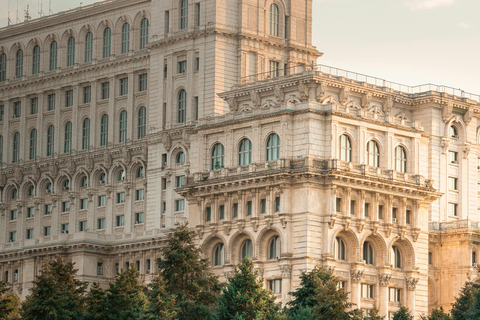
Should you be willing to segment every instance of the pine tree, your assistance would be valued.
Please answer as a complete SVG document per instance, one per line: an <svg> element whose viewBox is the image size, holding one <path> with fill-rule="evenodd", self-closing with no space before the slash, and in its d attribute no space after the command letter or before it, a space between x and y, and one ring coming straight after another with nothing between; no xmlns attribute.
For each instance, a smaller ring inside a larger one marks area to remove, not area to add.
<svg viewBox="0 0 480 320"><path fill-rule="evenodd" d="M83 320L101 320L105 318L106 296L106 292L102 289L98 283L94 282L91 286L89 291L85 298L86 304L86 314Z"/></svg>
<svg viewBox="0 0 480 320"><path fill-rule="evenodd" d="M189 231L187 225L180 225L169 238L167 248L163 253L163 257L157 260L160 274L166 282L165 287L167 292L175 296L175 300L176 306L179 310L178 318L188 320L207 319L211 317L218 297L221 289L218 279L212 272L208 259L201 258L201 249L194 244L195 232Z"/></svg>
<svg viewBox="0 0 480 320"><path fill-rule="evenodd" d="M175 320L179 311L175 304L175 296L168 294L165 287L165 281L161 275L157 275L149 286L149 290L147 294L148 302L149 302L148 307L147 314L144 320Z"/></svg>
<svg viewBox="0 0 480 320"><path fill-rule="evenodd" d="M10 293L10 289L4 281L0 281L0 320L18 319L20 314L19 312L20 302L20 298L11 292Z"/></svg>
<svg viewBox="0 0 480 320"><path fill-rule="evenodd" d="M77 269L74 269L74 263L66 263L59 257L56 259L45 262L40 273L33 282L33 286L30 290L30 294L22 304L22 320L42 320L46 319L53 320L71 320L82 319L85 305L84 294L86 290L87 283L75 279Z"/></svg>
<svg viewBox="0 0 480 320"><path fill-rule="evenodd" d="M144 289L139 280L139 272L133 267L131 267L126 270L122 270L113 283L110 283L109 287L106 291L106 298L104 319L119 320L124 320L139 319L143 317L145 313L147 305L147 299L143 291Z"/></svg>
<svg viewBox="0 0 480 320"><path fill-rule="evenodd" d="M246 257L238 266L233 276L229 280L228 284L223 290L218 300L217 315L218 320L242 319L247 320L273 320L279 318L279 308L275 303L275 298L270 290L264 289L262 284L263 280L258 280L258 271L254 271L253 262Z"/></svg>
<svg viewBox="0 0 480 320"><path fill-rule="evenodd" d="M409 310L409 309L404 306L400 306L400 307L393 315L393 316L392 320L412 320L414 319Z"/></svg>
<svg viewBox="0 0 480 320"><path fill-rule="evenodd" d="M469 313L470 308L474 302L475 298L475 293L479 291L480 287L476 284L470 283L472 282L467 282L462 288L459 295L456 299L452 307L451 312L451 317L455 320L466 320Z"/></svg>
<svg viewBox="0 0 480 320"><path fill-rule="evenodd" d="M433 309L430 315L427 319L430 320L450 320L451 318L446 312L445 314L443 307L441 307L437 309Z"/></svg>
<svg viewBox="0 0 480 320"><path fill-rule="evenodd" d="M375 302L371 310L369 315L364 317L364 320L382 320L386 317L384 316L380 316L380 312L376 304Z"/></svg>

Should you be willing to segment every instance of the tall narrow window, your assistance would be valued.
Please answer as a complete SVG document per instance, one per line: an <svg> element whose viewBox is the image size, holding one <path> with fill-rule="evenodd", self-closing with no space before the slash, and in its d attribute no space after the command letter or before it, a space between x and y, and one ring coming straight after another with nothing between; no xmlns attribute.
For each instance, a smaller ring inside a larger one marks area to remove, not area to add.
<svg viewBox="0 0 480 320"><path fill-rule="evenodd" d="M66 153L71 152L72 142L72 122L67 122L65 126L64 145L64 152Z"/></svg>
<svg viewBox="0 0 480 320"><path fill-rule="evenodd" d="M366 265L373 265L373 250L372 246L369 242L365 241L363 247L363 259Z"/></svg>
<svg viewBox="0 0 480 320"><path fill-rule="evenodd" d="M102 146L106 146L108 143L108 115L103 115L101 119L100 141L100 145Z"/></svg>
<svg viewBox="0 0 480 320"><path fill-rule="evenodd" d="M270 35L275 36L279 36L279 9L277 5L275 4L271 4L270 8L269 12L270 10L269 18L270 16Z"/></svg>
<svg viewBox="0 0 480 320"><path fill-rule="evenodd" d="M20 142L20 133L18 132L17 131L14 135L13 139L12 152L13 150L12 157L12 162L14 163L19 161Z"/></svg>
<svg viewBox="0 0 480 320"><path fill-rule="evenodd" d="M395 170L401 172L406 172L407 166L407 158L405 149L401 146L397 146L395 149Z"/></svg>
<svg viewBox="0 0 480 320"><path fill-rule="evenodd" d="M345 250L345 245L344 240L339 237L337 237L336 236L334 245L335 245L334 253L335 259L345 261L345 255L346 257Z"/></svg>
<svg viewBox="0 0 480 320"><path fill-rule="evenodd" d="M122 35L121 40L122 38L121 47L121 52L122 54L127 53L129 52L130 34L130 26L128 23L124 23L122 27Z"/></svg>
<svg viewBox="0 0 480 320"><path fill-rule="evenodd" d="M352 146L350 138L346 135L344 134L340 136L340 160L351 162L352 160Z"/></svg>
<svg viewBox="0 0 480 320"><path fill-rule="evenodd" d="M128 93L128 78L123 78L121 79L120 80L120 94L121 96L129 94Z"/></svg>
<svg viewBox="0 0 480 320"><path fill-rule="evenodd" d="M101 85L101 99L108 99L109 97L109 82L103 82Z"/></svg>
<svg viewBox="0 0 480 320"><path fill-rule="evenodd" d="M270 60L269 63L269 74L270 78L275 78L279 76L279 69L280 63L277 61Z"/></svg>
<svg viewBox="0 0 480 320"><path fill-rule="evenodd" d="M47 106L48 111L56 110L55 109L55 101L56 95L54 94L49 94L47 98L48 102L48 108Z"/></svg>
<svg viewBox="0 0 480 320"><path fill-rule="evenodd" d="M54 153L54 126L52 125L48 127L47 132L47 156L52 156Z"/></svg>
<svg viewBox="0 0 480 320"><path fill-rule="evenodd" d="M252 160L252 145L250 140L248 139L243 139L240 144L239 149L239 166L251 164Z"/></svg>
<svg viewBox="0 0 480 320"><path fill-rule="evenodd" d="M186 119L186 91L182 89L179 93L178 96L178 123L185 123Z"/></svg>
<svg viewBox="0 0 480 320"><path fill-rule="evenodd" d="M107 28L104 29L103 38L103 58L107 58L110 57L111 53L111 29L107 27Z"/></svg>
<svg viewBox="0 0 480 320"><path fill-rule="evenodd" d="M22 49L18 49L16 53L16 73L15 71L16 78L19 78L23 76L23 51Z"/></svg>
<svg viewBox="0 0 480 320"><path fill-rule="evenodd" d="M0 164L4 163L3 162L3 136L0 135Z"/></svg>
<svg viewBox="0 0 480 320"><path fill-rule="evenodd" d="M37 131L36 129L32 129L30 135L30 146L29 159L32 160L36 158L37 152L36 153L37 147Z"/></svg>
<svg viewBox="0 0 480 320"><path fill-rule="evenodd" d="M247 240L243 243L242 248L242 253L241 257L242 259L246 258L250 258L251 259L253 255L253 247L252 242L251 240Z"/></svg>
<svg viewBox="0 0 480 320"><path fill-rule="evenodd" d="M275 259L279 259L281 255L281 240L279 236L275 236L270 240L269 249L269 259L271 260Z"/></svg>
<svg viewBox="0 0 480 320"><path fill-rule="evenodd" d="M68 107L72 107L73 105L73 90L68 90L66 91L65 92L65 106Z"/></svg>
<svg viewBox="0 0 480 320"><path fill-rule="evenodd" d="M146 134L146 120L147 122L146 113L146 109L145 107L141 107L138 112L138 139L142 139Z"/></svg>
<svg viewBox="0 0 480 320"><path fill-rule="evenodd" d="M221 243L217 245L214 252L214 266L221 266L225 264L225 248L223 243Z"/></svg>
<svg viewBox="0 0 480 320"><path fill-rule="evenodd" d="M49 69L50 71L58 69L57 68L57 57L58 53L57 48L57 43L56 41L52 41L50 45L49 67Z"/></svg>
<svg viewBox="0 0 480 320"><path fill-rule="evenodd" d="M34 46L32 54L32 74L34 75L39 73L40 71L40 48L37 44L36 46Z"/></svg>
<svg viewBox="0 0 480 320"><path fill-rule="evenodd" d="M200 26L200 19L201 7L200 3L196 3L195 6L195 26Z"/></svg>
<svg viewBox="0 0 480 320"><path fill-rule="evenodd" d="M211 169L213 170L220 169L224 167L224 160L225 150L223 145L219 143L218 143L213 147L212 152L212 156Z"/></svg>
<svg viewBox="0 0 480 320"><path fill-rule="evenodd" d="M140 27L140 49L144 49L145 47L148 43L149 27L149 23L148 19L144 18L145 19L142 19Z"/></svg>
<svg viewBox="0 0 480 320"><path fill-rule="evenodd" d="M274 133L270 135L267 141L267 146L266 150L267 156L267 161L271 161L280 158L280 139L278 135Z"/></svg>
<svg viewBox="0 0 480 320"><path fill-rule="evenodd" d="M144 74L140 74L138 80L139 78L139 90L137 91L143 91L147 90L147 75L146 73Z"/></svg>
<svg viewBox="0 0 480 320"><path fill-rule="evenodd" d="M397 269L401 269L402 268L401 257L401 253L398 247L396 246L392 246L391 249L391 253L390 251L391 258L390 256L392 266Z"/></svg>
<svg viewBox="0 0 480 320"><path fill-rule="evenodd" d="M379 148L377 142L373 140L370 140L367 145L368 163L369 166L378 167L379 167L379 161L380 157Z"/></svg>
<svg viewBox="0 0 480 320"><path fill-rule="evenodd" d="M71 37L69 37L67 44L67 67L69 66L73 66L75 62L75 39L72 35Z"/></svg>
<svg viewBox="0 0 480 320"><path fill-rule="evenodd" d="M2 82L6 81L6 70L7 62L6 55L7 54L3 53L1 54L0 55L0 82Z"/></svg>
<svg viewBox="0 0 480 320"><path fill-rule="evenodd" d="M188 0L181 0L180 7L180 29L186 29L188 26Z"/></svg>
<svg viewBox="0 0 480 320"><path fill-rule="evenodd" d="M13 118L19 118L21 115L21 101L15 101L13 107Z"/></svg>
<svg viewBox="0 0 480 320"><path fill-rule="evenodd" d="M120 114L119 133L119 142L126 142L127 136L127 111L123 110Z"/></svg>
<svg viewBox="0 0 480 320"><path fill-rule="evenodd" d="M90 32L88 32L85 37L85 62L89 62L92 61L93 57L93 34Z"/></svg>
<svg viewBox="0 0 480 320"><path fill-rule="evenodd" d="M30 102L31 102L30 106L31 106L30 110L30 114L37 114L38 112L38 98L36 97L34 98L32 98Z"/></svg>

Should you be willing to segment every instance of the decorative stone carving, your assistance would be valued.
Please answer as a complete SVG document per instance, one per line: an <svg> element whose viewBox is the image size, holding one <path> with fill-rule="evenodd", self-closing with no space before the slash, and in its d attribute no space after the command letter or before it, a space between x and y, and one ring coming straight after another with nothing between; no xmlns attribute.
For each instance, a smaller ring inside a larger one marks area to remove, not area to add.
<svg viewBox="0 0 480 320"><path fill-rule="evenodd" d="M94 161L92 157L86 157L85 160L85 165L88 171L91 172L92 172L92 171L94 167Z"/></svg>
<svg viewBox="0 0 480 320"><path fill-rule="evenodd" d="M308 91L308 87L304 84L306 83L299 83L298 88L300 95L301 100L303 101L307 101L309 98Z"/></svg>
<svg viewBox="0 0 480 320"><path fill-rule="evenodd" d="M351 278L353 282L360 282L364 272L363 270L351 270Z"/></svg>
<svg viewBox="0 0 480 320"><path fill-rule="evenodd" d="M383 104L383 110L386 116L390 115L391 109L392 111L394 100L393 102L393 97L389 96L387 96Z"/></svg>
<svg viewBox="0 0 480 320"><path fill-rule="evenodd" d="M130 165L132 158L131 151L128 149L124 149L123 152L123 160L126 165Z"/></svg>
<svg viewBox="0 0 480 320"><path fill-rule="evenodd" d="M283 87L282 89L278 84L274 89L274 95L277 101L277 104L280 104L284 102L285 98Z"/></svg>
<svg viewBox="0 0 480 320"><path fill-rule="evenodd" d="M472 107L468 109L467 113L465 113L464 118L465 125L468 126L472 119L474 114L474 111Z"/></svg>
<svg viewBox="0 0 480 320"><path fill-rule="evenodd" d="M259 278L263 278L264 273L264 269L262 268L254 268L254 272L258 272L258 276ZM255 260L255 258L252 259Z"/></svg>
<svg viewBox="0 0 480 320"><path fill-rule="evenodd" d="M172 144L170 136L169 137L168 133L164 133L162 137L162 141L167 152L169 152L171 148L171 144Z"/></svg>
<svg viewBox="0 0 480 320"><path fill-rule="evenodd" d="M464 154L463 158L466 159L467 159L469 154L471 150L471 146L469 144L465 144L463 150Z"/></svg>
<svg viewBox="0 0 480 320"><path fill-rule="evenodd" d="M391 278L391 274L386 274L386 273L384 274L380 274L378 275L379 279L380 286L388 286Z"/></svg>
<svg viewBox="0 0 480 320"><path fill-rule="evenodd" d="M368 108L370 106L373 95L374 94L370 91L367 91L362 97L362 103L361 101L362 108Z"/></svg>
<svg viewBox="0 0 480 320"><path fill-rule="evenodd" d="M346 87L345 87L341 89L339 96L339 100L340 104L344 105L348 102L350 94L350 88Z"/></svg>
<svg viewBox="0 0 480 320"><path fill-rule="evenodd" d="M254 108L260 107L261 102L261 98L259 92L255 91L252 91L250 95L250 98Z"/></svg>
<svg viewBox="0 0 480 320"><path fill-rule="evenodd" d="M34 178L37 182L40 179L41 175L41 170L39 166L35 166L33 176L34 174Z"/></svg>
<svg viewBox="0 0 480 320"><path fill-rule="evenodd" d="M292 273L292 265L286 264L284 265L280 265L279 267L282 274L282 278L290 278Z"/></svg>
<svg viewBox="0 0 480 320"><path fill-rule="evenodd" d="M14 174L16 182L19 184L23 183L22 182L23 176L23 174L20 168L18 167L16 167L15 170L15 174Z"/></svg>
<svg viewBox="0 0 480 320"><path fill-rule="evenodd" d="M419 279L420 278L409 277L411 278L406 278L406 285L408 290L415 290L416 288L416 284L418 283Z"/></svg>
<svg viewBox="0 0 480 320"><path fill-rule="evenodd" d="M112 165L113 159L111 153L109 151L105 151L107 152L104 155L104 164L107 169L110 169Z"/></svg>
<svg viewBox="0 0 480 320"><path fill-rule="evenodd" d="M270 100L265 101L265 103L260 107L263 109L268 109L276 104L275 103L274 101L269 99Z"/></svg>
<svg viewBox="0 0 480 320"><path fill-rule="evenodd" d="M323 83L319 83L317 86L316 91L316 100L319 102L321 102L324 98L326 94L326 87Z"/></svg>
<svg viewBox="0 0 480 320"><path fill-rule="evenodd" d="M453 103L451 102L447 102L444 106L442 112L442 118L445 123L451 118L453 110Z"/></svg>
<svg viewBox="0 0 480 320"><path fill-rule="evenodd" d="M231 112L237 112L238 108L237 98L235 97L230 97L226 99L226 101L229 106Z"/></svg>
<svg viewBox="0 0 480 320"><path fill-rule="evenodd" d="M76 166L74 160L71 158L70 157L67 161L67 166L68 172L71 176L72 175L75 173Z"/></svg>
<svg viewBox="0 0 480 320"><path fill-rule="evenodd" d="M444 137L443 137L440 144L443 149L442 152L442 154L446 154L447 151L449 146L449 139Z"/></svg>

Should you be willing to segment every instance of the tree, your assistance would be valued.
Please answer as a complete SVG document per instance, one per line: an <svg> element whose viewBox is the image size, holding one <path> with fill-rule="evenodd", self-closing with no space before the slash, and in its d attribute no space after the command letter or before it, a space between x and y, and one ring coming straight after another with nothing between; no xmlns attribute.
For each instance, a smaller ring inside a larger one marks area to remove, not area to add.
<svg viewBox="0 0 480 320"><path fill-rule="evenodd" d="M249 258L245 258L238 266L234 273L233 277L229 278L228 285L223 289L218 301L217 314L217 320L241 319L248 320L273 320L278 318L279 314L279 308L275 303L275 298L271 291L263 288L262 280L258 280L258 271L254 271L253 263Z"/></svg>
<svg viewBox="0 0 480 320"><path fill-rule="evenodd" d="M165 281L161 275L157 275L149 286L149 290L147 293L148 303L149 301L147 312L145 319L152 320L174 320L179 312L178 308L175 305L175 296L169 294L166 290L165 285Z"/></svg>
<svg viewBox="0 0 480 320"><path fill-rule="evenodd" d="M167 292L175 296L175 300L176 306L179 310L178 319L207 319L211 317L221 289L218 278L212 273L209 260L201 258L201 249L194 244L195 232L188 230L187 224L178 227L175 231L169 238L167 247L163 254L163 258L158 259L157 262L159 269L159 273L165 281L165 287Z"/></svg>
<svg viewBox="0 0 480 320"><path fill-rule="evenodd" d="M124 270L118 275L113 283L110 283L109 287L106 291L105 310L104 319L121 320L125 320L138 319L143 317L145 313L147 305L147 299L143 291L144 289L139 280L139 272L133 267L131 267L126 270Z"/></svg>
<svg viewBox="0 0 480 320"><path fill-rule="evenodd" d="M11 292L10 288L8 286L6 282L0 281L0 320L18 319L20 314L19 312L20 302L20 298Z"/></svg>
<svg viewBox="0 0 480 320"><path fill-rule="evenodd" d="M289 312L290 316L296 315L301 308L308 308L312 310L316 319L335 320L354 319L361 318L361 311L357 309L350 311L346 311L354 305L348 301L348 294L342 289L338 287L339 280L330 272L327 272L322 266L316 266L310 273L302 272L300 287L294 292L289 293L294 297L294 300L287 303L290 308Z"/></svg>
<svg viewBox="0 0 480 320"><path fill-rule="evenodd" d="M101 320L105 318L106 298L106 292L102 289L98 283L94 282L91 287L85 299L86 303L86 314L83 320Z"/></svg>
<svg viewBox="0 0 480 320"><path fill-rule="evenodd" d="M412 320L414 319L409 310L409 309L404 306L400 306L400 307L393 315L393 316L392 320Z"/></svg>
<svg viewBox="0 0 480 320"><path fill-rule="evenodd" d="M87 284L74 278L78 270L74 268L74 263L70 262L66 263L59 257L54 260L50 260L45 262L40 273L33 282L33 286L30 290L30 294L22 304L22 319L27 320L42 320L46 319L53 320L69 320L82 319L84 312L85 303L84 296Z"/></svg>
<svg viewBox="0 0 480 320"><path fill-rule="evenodd" d="M380 316L380 312L376 304L374 303L373 307L371 310L369 315L364 317L364 320L382 320L386 317L384 316Z"/></svg>
<svg viewBox="0 0 480 320"><path fill-rule="evenodd" d="M451 317L456 320L466 320L469 313L470 308L475 300L475 293L479 291L479 286L471 282L466 282L462 288L459 295L456 299L452 307L451 312Z"/></svg>
<svg viewBox="0 0 480 320"><path fill-rule="evenodd" d="M441 307L437 309L433 309L430 315L427 319L430 320L450 320L451 318L446 312L445 314L443 307Z"/></svg>

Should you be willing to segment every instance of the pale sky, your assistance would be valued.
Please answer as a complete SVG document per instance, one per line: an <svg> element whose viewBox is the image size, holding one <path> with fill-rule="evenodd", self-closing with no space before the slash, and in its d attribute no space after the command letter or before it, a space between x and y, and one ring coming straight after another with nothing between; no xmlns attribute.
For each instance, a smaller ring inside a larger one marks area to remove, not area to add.
<svg viewBox="0 0 480 320"><path fill-rule="evenodd" d="M391 81L413 86L426 83L431 83L459 88L467 92L480 94L480 0L313 0L313 41L318 50L325 54L317 62L326 65L361 73ZM98 1L92 0L43 0L43 12L48 14L50 1L52 11L57 12L80 6L81 1L84 6ZM10 19L15 22L17 7L17 0L0 0L0 26L6 26L8 7L10 7ZM29 3L31 18L37 18L41 0L18 0L18 11L23 20L24 10Z"/></svg>

